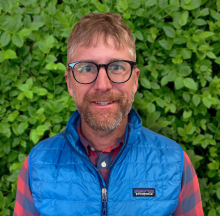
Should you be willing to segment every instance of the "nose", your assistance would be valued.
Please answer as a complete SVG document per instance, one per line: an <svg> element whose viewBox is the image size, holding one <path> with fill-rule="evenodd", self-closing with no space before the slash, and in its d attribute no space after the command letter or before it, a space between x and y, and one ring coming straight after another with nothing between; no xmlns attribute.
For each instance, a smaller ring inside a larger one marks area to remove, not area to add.
<svg viewBox="0 0 220 216"><path fill-rule="evenodd" d="M109 79L106 72L105 67L100 67L97 79L95 80L94 87L95 90L104 91L106 91L112 89L112 83Z"/></svg>

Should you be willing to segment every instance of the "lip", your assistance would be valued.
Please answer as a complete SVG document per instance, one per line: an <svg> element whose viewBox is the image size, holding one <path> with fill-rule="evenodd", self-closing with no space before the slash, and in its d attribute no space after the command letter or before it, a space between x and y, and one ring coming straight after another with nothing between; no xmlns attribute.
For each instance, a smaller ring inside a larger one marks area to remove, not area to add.
<svg viewBox="0 0 220 216"><path fill-rule="evenodd" d="M99 102L102 103L109 102L111 101L93 101L92 104L99 107L104 107L102 108L107 107L109 107L115 104L116 102L117 101L112 101L112 102L105 105L102 105L95 102Z"/></svg>

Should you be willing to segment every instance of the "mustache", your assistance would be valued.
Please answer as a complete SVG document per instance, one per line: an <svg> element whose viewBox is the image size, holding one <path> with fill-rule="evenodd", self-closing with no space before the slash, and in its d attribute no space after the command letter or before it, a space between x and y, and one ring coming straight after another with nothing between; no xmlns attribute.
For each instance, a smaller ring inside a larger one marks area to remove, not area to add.
<svg viewBox="0 0 220 216"><path fill-rule="evenodd" d="M86 101L114 101L123 99L125 97L123 93L117 92L119 93L107 92L106 93L100 92L94 92L96 93L88 94L84 97L85 102Z"/></svg>

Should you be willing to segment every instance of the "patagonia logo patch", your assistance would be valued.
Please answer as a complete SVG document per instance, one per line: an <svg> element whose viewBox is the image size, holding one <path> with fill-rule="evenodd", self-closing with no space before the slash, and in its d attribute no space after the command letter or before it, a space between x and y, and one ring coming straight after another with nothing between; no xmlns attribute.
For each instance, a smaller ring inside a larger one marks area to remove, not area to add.
<svg viewBox="0 0 220 216"><path fill-rule="evenodd" d="M153 188L134 188L133 191L133 196L136 197L155 197L155 189Z"/></svg>

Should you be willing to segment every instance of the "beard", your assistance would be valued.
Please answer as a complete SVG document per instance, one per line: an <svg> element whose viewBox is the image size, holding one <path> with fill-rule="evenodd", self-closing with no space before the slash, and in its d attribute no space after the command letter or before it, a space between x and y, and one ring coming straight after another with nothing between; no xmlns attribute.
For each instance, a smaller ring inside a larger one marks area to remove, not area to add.
<svg viewBox="0 0 220 216"><path fill-rule="evenodd" d="M134 86L136 77L136 73L133 82L132 93L130 97L131 98L124 96L126 95L120 92L116 93L114 93L109 91L104 93L99 91L96 92L92 94L88 94L86 95L81 103L79 103L76 97L75 92L71 83L72 82L69 82L73 97L74 97L75 103L80 115L89 126L96 131L98 131L107 132L115 130L123 121L128 115L132 107L132 104L134 100ZM93 101L116 101L116 106L115 106L111 109L106 110L100 109L92 109L91 106L91 102ZM68 72L69 80L71 80L71 79Z"/></svg>
<svg viewBox="0 0 220 216"><path fill-rule="evenodd" d="M86 95L83 100L82 103L79 104L77 100L75 98L75 102L77 107L80 114L80 115L89 126L96 131L101 131L106 132L115 130L123 121L128 115L132 107L132 104L134 100L134 94L132 91L132 95L130 98L126 98L124 94L120 92L119 93L105 92L106 93L101 92L97 92L95 93ZM90 104L94 102L92 101L115 101L115 105L109 109L102 109L96 108L95 110L94 107Z"/></svg>

